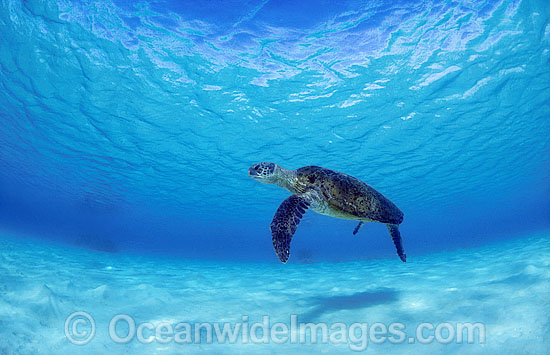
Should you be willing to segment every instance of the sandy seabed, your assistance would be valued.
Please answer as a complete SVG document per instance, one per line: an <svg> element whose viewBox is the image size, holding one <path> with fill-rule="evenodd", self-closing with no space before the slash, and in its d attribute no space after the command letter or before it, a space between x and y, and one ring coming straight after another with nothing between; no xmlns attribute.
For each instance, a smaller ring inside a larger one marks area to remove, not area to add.
<svg viewBox="0 0 550 355"><path fill-rule="evenodd" d="M0 238L0 354L145 354L216 353L220 354L271 353L351 353L361 350L367 353L418 354L442 353L495 354L546 354L550 346L550 234L544 232L478 248L465 249L408 258L406 265L395 259L332 263L296 264L220 262L172 259L120 254L108 254L4 236ZM478 327L470 345L466 336L459 343L456 326L466 323L483 325L484 339ZM95 334L85 345L74 344L69 340L86 342L92 330L89 320L81 317L66 321L73 312L86 312L95 324ZM223 328L225 322L236 335L235 339L224 338L215 332ZM308 331L295 326L301 323L312 323L320 327L313 332L318 335L313 339ZM418 337L417 330L421 323L427 323ZM115 337L108 327L114 323Z"/></svg>

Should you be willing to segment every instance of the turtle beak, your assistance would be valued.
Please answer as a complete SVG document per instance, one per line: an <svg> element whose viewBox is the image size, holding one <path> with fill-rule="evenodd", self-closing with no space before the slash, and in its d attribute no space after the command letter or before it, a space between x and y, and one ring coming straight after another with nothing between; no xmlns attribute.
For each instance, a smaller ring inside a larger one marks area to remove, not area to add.
<svg viewBox="0 0 550 355"><path fill-rule="evenodd" d="M248 176L254 179L256 179L258 175L257 174L257 170L256 172L255 166L253 166L249 168L248 172Z"/></svg>

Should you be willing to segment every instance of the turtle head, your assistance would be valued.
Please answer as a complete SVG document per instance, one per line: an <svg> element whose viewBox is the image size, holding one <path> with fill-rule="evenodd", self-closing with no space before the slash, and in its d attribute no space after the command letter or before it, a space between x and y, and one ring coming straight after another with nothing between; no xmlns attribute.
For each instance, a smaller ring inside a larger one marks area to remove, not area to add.
<svg viewBox="0 0 550 355"><path fill-rule="evenodd" d="M262 163L255 164L250 167L248 172L248 176L257 181L264 183L273 184L277 183L278 179L278 173L281 168L277 164L266 162L260 162Z"/></svg>

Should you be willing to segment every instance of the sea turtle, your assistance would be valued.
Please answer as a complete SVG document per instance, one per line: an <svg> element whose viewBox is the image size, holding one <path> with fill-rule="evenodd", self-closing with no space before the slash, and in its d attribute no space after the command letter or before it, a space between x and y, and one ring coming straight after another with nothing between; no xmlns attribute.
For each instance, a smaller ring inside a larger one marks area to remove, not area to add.
<svg viewBox="0 0 550 355"><path fill-rule="evenodd" d="M403 214L399 208L387 198L370 186L356 178L336 171L316 166L307 166L294 170L287 170L274 163L263 162L250 166L248 176L261 183L275 184L287 190L293 194L282 202L276 212L271 224L272 239L275 250L279 259L284 263L288 261L291 239L304 213L309 208L317 213L345 219L360 221L352 234L356 234L365 222L378 222L386 224L401 260L405 263L406 259L398 226L403 221Z"/></svg>

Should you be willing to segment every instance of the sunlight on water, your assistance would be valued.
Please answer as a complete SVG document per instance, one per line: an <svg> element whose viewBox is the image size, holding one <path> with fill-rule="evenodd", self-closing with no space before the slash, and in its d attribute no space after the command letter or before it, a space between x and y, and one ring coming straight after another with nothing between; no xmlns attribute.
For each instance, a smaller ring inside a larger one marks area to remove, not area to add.
<svg viewBox="0 0 550 355"><path fill-rule="evenodd" d="M466 194L475 194L483 181L484 193L497 192L523 180L525 170L535 172L548 150L548 140L537 133L548 131L549 36L547 12L535 1L474 1L461 3L433 2L359 5L352 2L337 9L325 2L326 9L306 18L299 13L301 5L288 2L252 2L240 9L237 2L225 4L224 11L210 11L203 4L102 2L91 4L61 1L57 4L5 2L1 17L5 26L1 60L3 89L2 165L15 168L22 179L40 178L42 182L77 195L89 191L109 199L154 201L185 209L190 205L210 215L212 200L222 211L229 207L241 216L265 210L276 195L242 178L250 163L270 159L292 169L314 163L362 177L400 202L411 205L416 200L437 203ZM206 181L216 184L204 189Z"/></svg>

